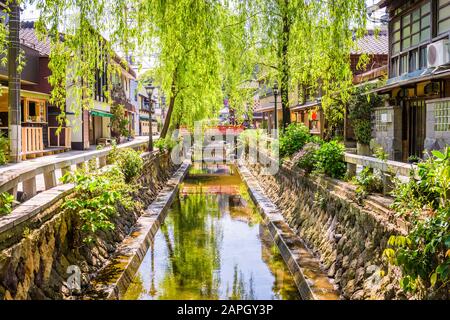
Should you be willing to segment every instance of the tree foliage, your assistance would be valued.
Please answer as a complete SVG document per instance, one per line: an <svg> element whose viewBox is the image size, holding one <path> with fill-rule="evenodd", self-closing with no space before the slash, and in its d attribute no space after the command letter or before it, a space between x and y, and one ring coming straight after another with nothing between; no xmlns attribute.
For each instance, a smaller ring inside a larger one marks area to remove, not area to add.
<svg viewBox="0 0 450 320"><path fill-rule="evenodd" d="M114 51L122 52L124 56L150 56L154 58L154 67L149 73L168 99L172 126L192 125L194 121L214 116L222 106L224 98L228 98L240 120L249 110L253 97L252 81L264 78L269 85L275 80L279 81L282 105L286 111L297 94L300 84L312 92L320 86L323 93L323 105L326 115L332 115L331 100L337 95L344 100L348 98L347 88L351 84L350 51L354 45L354 38L362 35L365 27L365 0L359 0L255 0L154 0L150 1L138 0L21 0L23 7L34 3L41 14L36 24L41 38L48 38L51 43L50 66L52 73L48 80L53 87L51 102L62 110L60 121L65 122L65 106L68 97L76 114L93 106L94 86L97 72L102 72L107 67L108 74L119 73L121 63ZM0 46L5 43L6 28L0 28Z"/></svg>

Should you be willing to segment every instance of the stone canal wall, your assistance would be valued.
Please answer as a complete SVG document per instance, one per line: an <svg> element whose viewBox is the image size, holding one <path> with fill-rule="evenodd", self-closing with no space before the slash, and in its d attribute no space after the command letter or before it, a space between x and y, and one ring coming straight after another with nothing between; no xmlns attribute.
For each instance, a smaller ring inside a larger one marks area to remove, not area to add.
<svg viewBox="0 0 450 320"><path fill-rule="evenodd" d="M72 265L79 267L82 273L82 290L87 288L91 278L100 270L116 250L117 246L129 233L139 217L145 212L142 208L131 213L119 208L119 215L113 219L115 230L108 232L100 232L94 244L87 244L82 241L80 230L81 222L77 215L61 208L66 198L73 194L73 185L63 185L43 192L21 205L8 216L0 218L0 299L61 299L69 297L71 293L66 285L68 267ZM152 154L144 157L144 174L139 178L143 188L135 195L135 200L142 203L144 209L152 202L178 167L172 163L168 154Z"/></svg>
<svg viewBox="0 0 450 320"><path fill-rule="evenodd" d="M343 298L348 299L400 299L405 297L398 284L398 270L385 265L382 260L382 254L389 238L393 234L403 234L405 230L401 223L389 209L389 200L381 197L371 196L365 201L364 207L359 205L354 201L355 197L354 187L346 183L325 177L305 176L302 171L287 164L283 165L276 175L263 175L260 165L245 164L252 174L258 181L267 196L281 211L286 221L293 230L320 261L323 269L339 289Z"/></svg>

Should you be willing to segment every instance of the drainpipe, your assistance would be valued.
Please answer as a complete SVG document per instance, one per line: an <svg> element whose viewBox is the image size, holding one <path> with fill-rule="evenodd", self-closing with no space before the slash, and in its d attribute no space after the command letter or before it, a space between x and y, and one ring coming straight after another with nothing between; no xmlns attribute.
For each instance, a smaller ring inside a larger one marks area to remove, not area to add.
<svg viewBox="0 0 450 320"><path fill-rule="evenodd" d="M17 0L12 0L10 4L9 32L8 61L8 85L9 89L8 98L9 110L8 114L9 136L10 148L9 146L10 161L16 163L21 161L21 116L20 93L20 81L21 77L18 71L19 62L20 44L19 32L20 28L20 9Z"/></svg>

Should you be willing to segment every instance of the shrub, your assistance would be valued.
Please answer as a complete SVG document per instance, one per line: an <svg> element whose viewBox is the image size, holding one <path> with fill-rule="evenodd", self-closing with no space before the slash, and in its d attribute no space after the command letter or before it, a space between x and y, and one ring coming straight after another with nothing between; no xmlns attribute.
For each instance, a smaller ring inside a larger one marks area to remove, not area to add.
<svg viewBox="0 0 450 320"><path fill-rule="evenodd" d="M331 142L323 143L321 146L315 153L315 170L319 172L327 175L334 178L343 178L346 172L346 166L344 162L344 145L339 143L335 141L329 141Z"/></svg>
<svg viewBox="0 0 450 320"><path fill-rule="evenodd" d="M14 202L14 196L13 196L7 192L2 192L4 193L0 193L0 216L9 214L10 212L11 214L13 204Z"/></svg>
<svg viewBox="0 0 450 320"><path fill-rule="evenodd" d="M111 145L112 147L107 156L107 164L114 164L116 163L118 158L119 150L117 146L117 142L114 140L113 139Z"/></svg>
<svg viewBox="0 0 450 320"><path fill-rule="evenodd" d="M358 186L356 190L356 194L358 202L362 203L361 202L365 197L366 199L367 194L378 192L382 192L383 188L383 183L380 171L374 172L373 168L366 167L352 180Z"/></svg>
<svg viewBox="0 0 450 320"><path fill-rule="evenodd" d="M279 139L279 153L281 158L292 156L296 152L300 150L305 144L311 140L311 136L308 129L305 125L297 123L291 123L285 130L281 135Z"/></svg>
<svg viewBox="0 0 450 320"><path fill-rule="evenodd" d="M125 182L129 183L136 177L140 175L142 171L143 167L143 160L139 152L134 150L130 148L121 149L118 156L118 163L119 167L124 175L125 179Z"/></svg>
<svg viewBox="0 0 450 320"><path fill-rule="evenodd" d="M159 149L160 152L162 152L166 150L170 152L171 152L174 147L176 146L177 142L178 141L175 141L169 137L167 137L163 139L162 138L158 139L154 144L155 147Z"/></svg>
<svg viewBox="0 0 450 320"><path fill-rule="evenodd" d="M8 156L9 150L9 142L8 138L4 137L2 133L0 131L0 165L6 164L8 161L7 154Z"/></svg>
<svg viewBox="0 0 450 320"><path fill-rule="evenodd" d="M307 143L293 158L293 162L299 167L303 169L307 173L311 173L314 169L316 161L316 153L317 151L320 147L320 145L315 143Z"/></svg>
<svg viewBox="0 0 450 320"><path fill-rule="evenodd" d="M406 292L417 293L424 298L435 292L448 293L450 277L450 150L448 146L444 153L433 151L433 156L425 161L418 163L417 180L412 173L408 183L397 182L392 194L395 198L393 208L407 220L411 223L410 232L405 236L391 236L388 242L389 248L385 249L384 255L390 263L400 267L403 275L400 281L400 285Z"/></svg>
<svg viewBox="0 0 450 320"><path fill-rule="evenodd" d="M371 116L374 108L381 106L383 101L382 97L376 94L370 94L366 93L372 88L369 86L364 86L356 89L355 93L351 97L348 102L348 116L354 129L354 131L357 142L364 144L369 144L371 139Z"/></svg>
<svg viewBox="0 0 450 320"><path fill-rule="evenodd" d="M101 175L89 174L82 170L68 173L61 179L65 183L75 183L76 196L66 200L62 207L71 210L79 215L83 222L81 230L87 235L83 238L85 242L93 242L93 236L97 231L101 230L105 231L114 229L115 225L111 222L111 218L117 214L117 205L121 205L130 210L134 205L131 195L133 188L125 182L125 178L122 172L115 165L112 169Z"/></svg>
<svg viewBox="0 0 450 320"><path fill-rule="evenodd" d="M115 137L121 137L119 136L127 137L131 134L128 130L129 121L127 117L126 116L125 110L126 110L124 106L120 104L116 105L111 106L112 119L111 120L111 129Z"/></svg>

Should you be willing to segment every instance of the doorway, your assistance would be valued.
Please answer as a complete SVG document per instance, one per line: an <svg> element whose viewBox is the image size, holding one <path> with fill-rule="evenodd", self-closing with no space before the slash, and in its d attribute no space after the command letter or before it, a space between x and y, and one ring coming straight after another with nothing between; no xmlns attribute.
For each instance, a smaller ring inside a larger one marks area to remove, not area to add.
<svg viewBox="0 0 450 320"><path fill-rule="evenodd" d="M404 139L403 161L408 161L408 158L412 156L422 158L424 150L424 143L426 132L426 105L425 100L422 99L418 100L406 100L403 109L403 141Z"/></svg>

